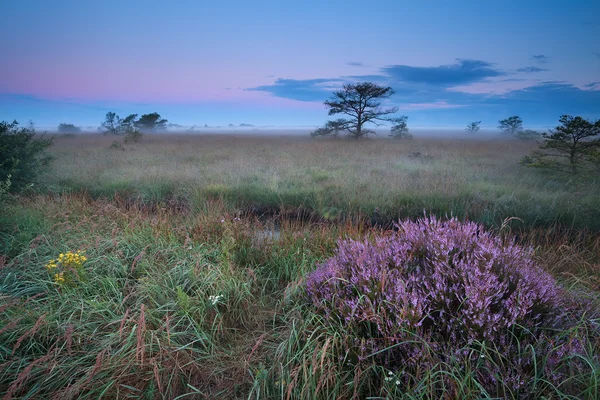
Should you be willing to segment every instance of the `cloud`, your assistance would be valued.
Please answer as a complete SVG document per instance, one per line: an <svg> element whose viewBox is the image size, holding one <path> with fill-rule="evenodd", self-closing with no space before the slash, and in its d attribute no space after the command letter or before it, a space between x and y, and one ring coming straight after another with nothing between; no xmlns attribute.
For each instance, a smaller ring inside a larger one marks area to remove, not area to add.
<svg viewBox="0 0 600 400"><path fill-rule="evenodd" d="M545 56L547 55L539 54L541 55L535 55L531 56L531 59L536 62L540 64L544 64L549 62L549 57Z"/></svg>
<svg viewBox="0 0 600 400"><path fill-rule="evenodd" d="M267 92L277 97L285 98L300 101L322 101L331 93L331 88L339 85L343 80L339 78L322 78L318 79L297 80L293 79L277 79L273 85L265 85L247 89L245 90L254 91L260 91Z"/></svg>
<svg viewBox="0 0 600 400"><path fill-rule="evenodd" d="M363 67L367 66L365 64L361 62L351 61L352 62L347 62L346 65L357 67Z"/></svg>
<svg viewBox="0 0 600 400"><path fill-rule="evenodd" d="M578 87L563 81L550 81L540 82L535 80L512 78L489 63L471 60L460 60L455 64L436 67L415 67L399 65L389 66L380 69L381 74L344 76L335 78L327 78L300 80L290 79L278 79L272 84L249 89L267 92L276 97L308 102L322 102L330 96L333 89L339 88L342 84L363 81L370 81L393 87L397 93L390 99L391 104L398 105L412 116L430 121L433 115L441 120L461 121L476 118L488 121L494 121L510 115L521 115L530 126L546 126L557 121L561 114L581 115L585 118L598 118L598 104L600 104L600 82L594 82ZM531 72L537 71L538 67L524 67Z"/></svg>
<svg viewBox="0 0 600 400"><path fill-rule="evenodd" d="M437 102L419 103L400 104L399 107L402 110L420 110L441 109L448 109L464 107L467 105L461 104L451 104L445 101L435 101Z"/></svg>
<svg viewBox="0 0 600 400"><path fill-rule="evenodd" d="M527 66L529 67L524 67L517 69L518 72L529 73L533 73L547 71L549 70L545 68L541 68L533 66Z"/></svg>
<svg viewBox="0 0 600 400"><path fill-rule="evenodd" d="M502 71L493 68L493 64L478 60L457 59L457 63L450 65L443 65L435 67L416 67L404 65L392 65L381 68L381 71L395 80L401 82L448 86L461 85L480 81L487 78L496 77L505 75Z"/></svg>
<svg viewBox="0 0 600 400"><path fill-rule="evenodd" d="M583 86L589 89L593 89L597 88L600 89L600 81L596 81L598 82L593 82L585 85Z"/></svg>

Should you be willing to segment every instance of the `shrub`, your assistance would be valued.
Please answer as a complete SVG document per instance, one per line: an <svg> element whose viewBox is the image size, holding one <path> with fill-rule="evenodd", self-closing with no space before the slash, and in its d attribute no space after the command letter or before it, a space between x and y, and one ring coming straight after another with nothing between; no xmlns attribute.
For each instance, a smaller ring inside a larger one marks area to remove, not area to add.
<svg viewBox="0 0 600 400"><path fill-rule="evenodd" d="M124 141L126 144L131 143L137 143L142 138L143 134L141 131L135 128L131 128L126 130L126 134L124 138Z"/></svg>
<svg viewBox="0 0 600 400"><path fill-rule="evenodd" d="M534 130L528 129L524 130L522 130L516 133L515 137L522 140L531 140L538 139L542 137L542 133Z"/></svg>
<svg viewBox="0 0 600 400"><path fill-rule="evenodd" d="M58 132L68 134L81 133L81 128L78 127L72 124L64 123L60 123L58 127Z"/></svg>
<svg viewBox="0 0 600 400"><path fill-rule="evenodd" d="M508 392L526 394L534 391L535 374L547 369L549 383L560 379L564 352L582 352L584 339L561 339L548 329L565 327L569 308L566 296L551 276L536 265L529 249L505 242L485 231L475 223L462 223L455 219L443 221L430 217L416 222L405 221L398 224L396 233L370 241L341 241L335 255L317 268L307 279L307 294L317 313L353 339L352 348L338 356L349 358L358 363L369 361L394 371L410 371L401 383L408 386L411 375L438 367L442 362L477 366L478 382L490 392L504 396Z"/></svg>
<svg viewBox="0 0 600 400"><path fill-rule="evenodd" d="M109 147L109 149L112 149L125 151L125 149L123 146L121 142L114 140Z"/></svg>
<svg viewBox="0 0 600 400"><path fill-rule="evenodd" d="M11 123L5 122L0 122L0 182L7 183L10 179L10 185L9 189L14 192L21 190L28 185L34 182L43 167L49 163L50 158L44 151L52 145L52 139L44 137L44 135L36 137L36 131L32 128L19 128L18 123L15 121Z"/></svg>

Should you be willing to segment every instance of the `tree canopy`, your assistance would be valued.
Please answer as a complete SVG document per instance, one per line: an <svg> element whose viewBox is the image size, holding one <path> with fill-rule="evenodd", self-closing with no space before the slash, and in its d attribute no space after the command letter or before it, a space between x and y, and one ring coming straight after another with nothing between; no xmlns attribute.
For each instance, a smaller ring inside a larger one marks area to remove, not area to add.
<svg viewBox="0 0 600 400"><path fill-rule="evenodd" d="M384 87L371 82L364 82L362 83L344 85L342 89L334 92L329 100L324 101L325 106L329 108L328 115L333 115L342 114L348 117L327 122L323 127L318 129L311 133L312 136L332 135L336 136L341 132L346 131L350 137L359 138L367 136L374 132L364 127L365 124L370 123L378 126L383 122L392 122L395 120L386 116L397 112L399 108L395 107L381 108L381 100L391 97L395 92L391 87Z"/></svg>
<svg viewBox="0 0 600 400"><path fill-rule="evenodd" d="M144 131L152 132L166 129L166 125L169 120L161 118L160 114L155 112L148 114L143 114L138 120L134 122L135 127L141 130L146 130Z"/></svg>

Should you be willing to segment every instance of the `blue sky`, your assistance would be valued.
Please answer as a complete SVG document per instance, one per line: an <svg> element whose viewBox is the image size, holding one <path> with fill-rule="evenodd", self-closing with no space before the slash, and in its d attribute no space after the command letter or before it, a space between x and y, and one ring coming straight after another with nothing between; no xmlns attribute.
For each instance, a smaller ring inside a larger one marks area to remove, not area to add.
<svg viewBox="0 0 600 400"><path fill-rule="evenodd" d="M519 114L530 128L553 127L561 114L572 114L594 119L600 118L600 5L598 0L418 1L244 1L213 2L194 0L167 1L67 0L3 0L0 5L3 22L0 26L0 47L3 57L0 67L0 120L34 121L38 126L52 127L63 121L83 125L98 125L108 110L123 114L157 111L174 123L185 125L220 125L247 123L258 125L318 126L329 118L322 103L340 85L367 80L394 87L396 94L388 101L409 117L409 126L461 127L474 120L482 120L482 126L496 127L498 119Z"/></svg>

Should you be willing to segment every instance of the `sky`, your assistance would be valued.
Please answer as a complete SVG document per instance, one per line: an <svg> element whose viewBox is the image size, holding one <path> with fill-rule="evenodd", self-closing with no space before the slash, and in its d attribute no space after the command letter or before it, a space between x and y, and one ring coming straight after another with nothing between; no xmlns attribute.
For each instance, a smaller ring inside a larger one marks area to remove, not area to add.
<svg viewBox="0 0 600 400"><path fill-rule="evenodd" d="M309 127L321 125L329 118L323 102L341 85L369 81L393 88L396 93L384 105L399 106L399 115L408 115L409 127L462 128L472 121L482 121L482 127L496 127L499 120L515 114L522 117L525 127L545 129L556 125L561 114L579 115L593 120L600 116L600 0L461 0L381 1L329 0L280 1L130 0L0 0L0 55L0 120L33 121L37 126L54 127L63 122L84 126L98 126L109 110L121 115L158 112L172 123L189 126L241 124Z"/></svg>

